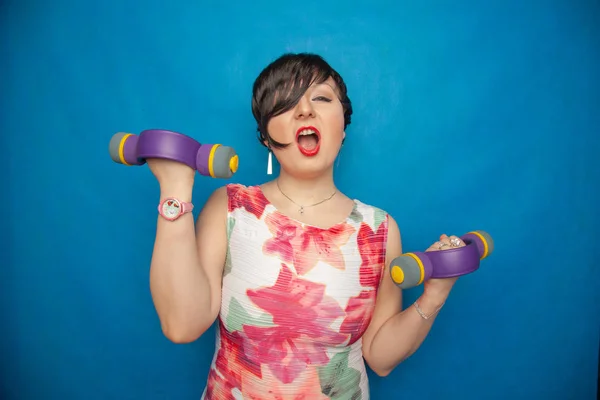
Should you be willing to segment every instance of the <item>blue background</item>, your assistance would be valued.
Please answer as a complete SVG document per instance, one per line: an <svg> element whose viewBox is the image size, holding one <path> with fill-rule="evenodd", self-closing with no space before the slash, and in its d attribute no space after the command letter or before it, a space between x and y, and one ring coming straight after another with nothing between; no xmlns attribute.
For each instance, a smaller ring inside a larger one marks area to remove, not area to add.
<svg viewBox="0 0 600 400"><path fill-rule="evenodd" d="M174 345L164 338L150 297L148 275L155 230L158 186L147 167L124 167L109 160L108 143L113 133L158 127L183 132L201 141L220 142L235 147L240 155L240 171L231 181L253 184L266 180L267 151L257 143L250 107L251 84L263 66L285 51L313 51L322 54L346 79L356 112L336 170L339 186L349 195L386 209L399 221L406 251L424 249L442 232L460 234L473 229L486 229L495 238L496 250L477 273L462 278L421 349L385 379L371 374L372 399L594 399L597 385L600 312L597 259L599 206L600 7L597 1L399 2L235 2L199 1L143 2L130 0L97 2L2 1L0 30L3 58L1 120L3 211L2 218L2 291L1 389L3 399L198 399L204 386L214 346L214 330L190 345ZM214 189L227 182L200 177L195 184L194 201L199 207ZM407 304L420 293L417 287L405 293Z"/></svg>

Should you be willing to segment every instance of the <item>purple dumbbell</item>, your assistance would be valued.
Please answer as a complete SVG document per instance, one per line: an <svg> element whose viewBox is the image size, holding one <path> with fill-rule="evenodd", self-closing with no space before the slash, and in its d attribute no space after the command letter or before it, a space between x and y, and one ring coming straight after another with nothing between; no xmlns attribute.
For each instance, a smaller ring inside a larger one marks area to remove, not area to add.
<svg viewBox="0 0 600 400"><path fill-rule="evenodd" d="M149 158L163 158L183 163L205 176L216 178L229 178L237 172L239 159L233 148L216 144L201 144L190 137L173 131L153 129L143 131L138 135L120 132L114 135L109 144L109 154L114 162L126 165L144 165Z"/></svg>
<svg viewBox="0 0 600 400"><path fill-rule="evenodd" d="M406 253L394 259L390 265L390 273L393 281L402 289L412 288L432 278L449 278L468 274L478 269L481 261L493 252L494 244L490 235L483 231L471 231L460 238L466 243L463 247L437 251Z"/></svg>

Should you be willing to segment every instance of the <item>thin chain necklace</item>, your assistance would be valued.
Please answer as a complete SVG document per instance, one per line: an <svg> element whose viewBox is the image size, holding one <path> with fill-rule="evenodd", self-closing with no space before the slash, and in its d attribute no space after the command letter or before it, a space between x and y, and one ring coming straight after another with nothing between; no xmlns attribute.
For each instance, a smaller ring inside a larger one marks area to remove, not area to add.
<svg viewBox="0 0 600 400"><path fill-rule="evenodd" d="M334 197L337 192L337 190L336 190L327 198L316 203L307 206L301 205L297 203L284 193L280 187L279 184L278 180L276 180L276 183L279 190L281 194L287 198L290 201L297 206L300 207L298 211L302 215L304 212L305 206L306 208L315 206L325 202L329 200Z"/></svg>

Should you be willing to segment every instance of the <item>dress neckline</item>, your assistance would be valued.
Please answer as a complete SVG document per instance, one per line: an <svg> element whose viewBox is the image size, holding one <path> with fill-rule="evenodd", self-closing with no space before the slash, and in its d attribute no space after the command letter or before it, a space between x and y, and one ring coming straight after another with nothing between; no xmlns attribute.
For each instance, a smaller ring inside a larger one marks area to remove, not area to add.
<svg viewBox="0 0 600 400"><path fill-rule="evenodd" d="M328 227L323 227L303 222L279 210L266 196L261 185L256 185L255 187L265 203L267 207L271 208L280 215L290 221L300 225L304 228L307 227L312 229L316 229L324 231L328 231L336 228L342 225L347 224L353 220L353 216L357 211L360 201L356 199L352 199L353 205L351 210L346 217L342 220Z"/></svg>

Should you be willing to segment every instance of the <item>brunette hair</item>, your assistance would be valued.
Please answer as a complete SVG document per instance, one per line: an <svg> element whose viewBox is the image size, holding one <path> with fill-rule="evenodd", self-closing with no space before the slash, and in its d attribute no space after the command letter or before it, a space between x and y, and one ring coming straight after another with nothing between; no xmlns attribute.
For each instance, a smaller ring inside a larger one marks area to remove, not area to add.
<svg viewBox="0 0 600 400"><path fill-rule="evenodd" d="M311 85L315 83L322 83L331 77L336 84L339 99L342 104L344 112L344 129L351 123L352 105L347 93L347 89L344 81L338 72L331 67L321 56L310 53L286 53L275 60L262 70L253 85L252 112L257 123L257 134L259 142L264 145L266 140L268 147L285 148L288 144L280 143L272 139L267 130L269 120L293 108Z"/></svg>

